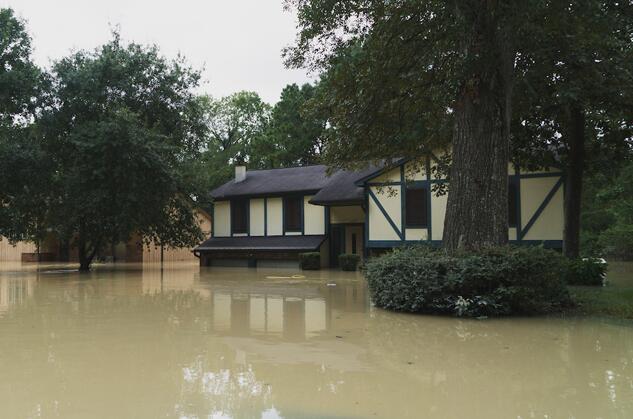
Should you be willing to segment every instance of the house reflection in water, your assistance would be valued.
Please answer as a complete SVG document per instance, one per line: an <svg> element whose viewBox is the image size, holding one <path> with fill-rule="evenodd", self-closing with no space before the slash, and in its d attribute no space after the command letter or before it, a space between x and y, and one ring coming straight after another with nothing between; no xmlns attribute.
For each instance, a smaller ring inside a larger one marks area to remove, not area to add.
<svg viewBox="0 0 633 419"><path fill-rule="evenodd" d="M254 336L291 341L300 341L320 336L332 329L333 323L342 324L353 319L355 312L361 317L370 307L365 283L360 276L324 271L305 278L297 279L288 274L280 277L278 272L257 269L205 268L200 272L197 267L189 271L165 269L143 269L143 292L148 293L193 290L210 305L209 326L215 334L240 337Z"/></svg>
<svg viewBox="0 0 633 419"><path fill-rule="evenodd" d="M35 283L33 279L27 279L19 277L4 276L0 278L0 317L5 315L12 307L24 304L33 293Z"/></svg>

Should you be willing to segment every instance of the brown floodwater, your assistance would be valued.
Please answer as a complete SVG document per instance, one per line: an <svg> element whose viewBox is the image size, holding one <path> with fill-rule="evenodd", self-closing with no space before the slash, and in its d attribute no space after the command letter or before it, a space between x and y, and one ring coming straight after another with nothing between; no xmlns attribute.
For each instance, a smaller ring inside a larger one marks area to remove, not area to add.
<svg viewBox="0 0 633 419"><path fill-rule="evenodd" d="M371 307L365 281L359 273L202 268L187 263L164 266L103 265L88 274L66 271L66 267L0 264L0 418L514 418L633 418L633 321L561 317L477 320L398 314ZM633 281L633 268L619 269L620 281Z"/></svg>

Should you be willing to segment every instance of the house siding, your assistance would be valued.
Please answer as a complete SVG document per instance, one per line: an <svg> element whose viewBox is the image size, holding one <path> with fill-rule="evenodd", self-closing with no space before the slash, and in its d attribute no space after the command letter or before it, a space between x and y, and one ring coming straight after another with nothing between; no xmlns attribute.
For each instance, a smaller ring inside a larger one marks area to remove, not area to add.
<svg viewBox="0 0 633 419"><path fill-rule="evenodd" d="M325 221L325 216L326 208L322 206L313 205L308 202L314 196L310 195L308 196L304 196L304 234L309 235L322 235L326 234Z"/></svg>
<svg viewBox="0 0 633 419"><path fill-rule="evenodd" d="M267 198L267 236L278 236L283 235L283 202L282 198L279 197L275 198Z"/></svg>
<svg viewBox="0 0 633 419"><path fill-rule="evenodd" d="M217 237L227 237L231 236L231 226L230 205L230 201L219 201L214 204L213 222L214 224L214 230L213 234Z"/></svg>
<svg viewBox="0 0 633 419"><path fill-rule="evenodd" d="M265 236L265 199L250 199L249 230L249 234L252 236Z"/></svg>
<svg viewBox="0 0 633 419"><path fill-rule="evenodd" d="M430 164L425 167L407 162L367 181L368 189L368 207L366 243L367 247L389 247L408 242L441 242L443 235L444 220L446 212L447 195L437 196L432 191L432 184L446 180L430 178ZM519 226L509 228L508 235L510 241L528 243L543 242L556 247L562 246L563 232L563 183L560 171L553 168L549 171L522 172L509 164L508 171L509 179L517 185L519 194L518 211ZM407 181L427 188L429 203L428 210L428 228L406 228L404 221L405 208L403 190Z"/></svg>

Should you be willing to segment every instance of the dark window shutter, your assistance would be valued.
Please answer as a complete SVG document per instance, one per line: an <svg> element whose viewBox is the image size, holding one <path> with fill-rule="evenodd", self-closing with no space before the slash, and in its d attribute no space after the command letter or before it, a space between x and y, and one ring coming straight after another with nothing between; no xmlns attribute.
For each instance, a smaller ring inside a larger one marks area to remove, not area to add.
<svg viewBox="0 0 633 419"><path fill-rule="evenodd" d="M231 201L231 216L232 232L235 234L243 234L248 233L248 222L249 200L245 199Z"/></svg>
<svg viewBox="0 0 633 419"><path fill-rule="evenodd" d="M408 227L427 227L428 223L427 204L427 188L407 188L405 200L406 200L406 216L405 225Z"/></svg>
<svg viewBox="0 0 633 419"><path fill-rule="evenodd" d="M302 224L301 221L302 211L303 197L288 197L284 199L284 217L285 231L296 232L301 231Z"/></svg>
<svg viewBox="0 0 633 419"><path fill-rule="evenodd" d="M510 183L509 186L508 199L509 199L508 203L508 207L509 211L508 217L509 227L518 227L518 191L515 183Z"/></svg>

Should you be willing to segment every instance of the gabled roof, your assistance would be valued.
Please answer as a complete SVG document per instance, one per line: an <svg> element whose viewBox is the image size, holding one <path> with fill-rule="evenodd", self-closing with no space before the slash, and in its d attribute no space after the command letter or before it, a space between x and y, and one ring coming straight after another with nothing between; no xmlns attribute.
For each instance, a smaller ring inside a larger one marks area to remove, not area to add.
<svg viewBox="0 0 633 419"><path fill-rule="evenodd" d="M351 171L341 170L336 172L332 175L328 184L317 193L309 202L316 205L334 205L357 204L362 203L364 196L364 188L355 184L360 180L375 172L382 169L376 166L372 166L362 171Z"/></svg>
<svg viewBox="0 0 633 419"><path fill-rule="evenodd" d="M363 188L355 184L358 180L368 176L373 173L379 171L381 167L371 166L364 170L358 171L339 170L328 176L328 167L323 165L263 170L253 170L247 171L245 180L238 182L232 180L217 188L210 193L214 200L223 200L240 197L252 197L278 195L293 193L316 193L310 203L324 205L360 204L363 199Z"/></svg>
<svg viewBox="0 0 633 419"><path fill-rule="evenodd" d="M309 251L318 249L325 239L324 235L314 235L298 236L270 236L232 237L214 237L207 240L193 250L200 251L243 250L276 251Z"/></svg>
<svg viewBox="0 0 633 419"><path fill-rule="evenodd" d="M327 175L327 167L323 165L309 166L277 169L261 170L249 170L246 175L246 179L240 182L230 181L212 191L211 196L215 199L226 199L234 197L247 196L258 196L298 192L317 191L321 189L328 183L330 179Z"/></svg>

